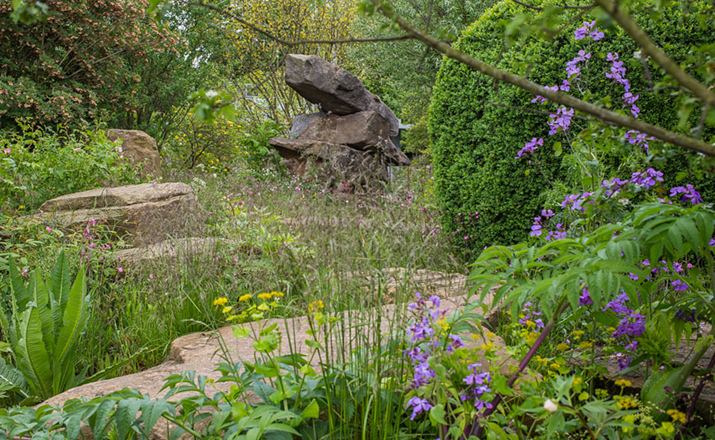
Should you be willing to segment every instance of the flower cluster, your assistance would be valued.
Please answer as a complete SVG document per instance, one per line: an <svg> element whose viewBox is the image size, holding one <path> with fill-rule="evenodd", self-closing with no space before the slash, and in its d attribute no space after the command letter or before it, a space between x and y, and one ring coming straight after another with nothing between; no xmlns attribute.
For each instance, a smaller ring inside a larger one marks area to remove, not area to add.
<svg viewBox="0 0 715 440"><path fill-rule="evenodd" d="M599 41L604 37L604 33L599 30L595 25L595 21L590 22L583 22L583 26L577 29L574 33L574 39L578 40L589 37L595 41Z"/></svg>
<svg viewBox="0 0 715 440"><path fill-rule="evenodd" d="M533 154L539 146L543 146L544 140L540 138L532 138L531 142L527 142L523 148L518 152L516 158L519 159L527 153Z"/></svg>
<svg viewBox="0 0 715 440"><path fill-rule="evenodd" d="M679 194L682 194L681 199L683 201L690 201L694 205L700 204L704 202L698 191L694 189L693 185L688 184L684 187L675 187L670 190L670 197L673 197Z"/></svg>
<svg viewBox="0 0 715 440"><path fill-rule="evenodd" d="M633 173L630 182L638 186L645 187L643 188L648 189L656 185L657 182L663 182L663 173L656 170L652 168L648 168L646 171Z"/></svg>
<svg viewBox="0 0 715 440"><path fill-rule="evenodd" d="M433 383L437 376L435 368L441 362L442 356L461 355L457 350L465 348L463 340L457 335L449 333L450 326L446 318L447 310L440 310L440 300L436 295L425 300L420 293L416 293L417 301L408 306L415 312L415 320L408 326L407 335L411 346L404 351L412 366L412 377L409 384L410 388L420 393L420 389ZM491 378L488 372L477 371L480 364L473 363L468 366L469 373L462 381L467 387L459 394L462 402L473 401L474 406L478 411L490 407L488 403L482 399L483 395L491 391L489 385ZM406 409L412 408L411 420L432 408L429 397L420 395L408 400Z"/></svg>
<svg viewBox="0 0 715 440"><path fill-rule="evenodd" d="M620 318L618 327L611 336L614 340L623 337L627 339L640 337L645 331L645 316L633 310L629 309L627 305L628 297L625 293L621 293L612 301L607 304L603 311L611 310L617 314ZM638 342L634 340L631 340L625 347L627 353L617 353L616 355L621 370L628 368L637 349Z"/></svg>
<svg viewBox="0 0 715 440"><path fill-rule="evenodd" d="M634 145L639 146L645 149L647 155L649 152L649 145L648 141L656 139L654 137L650 137L645 134L635 130L630 130L626 132L625 138L630 144Z"/></svg>
<svg viewBox="0 0 715 440"><path fill-rule="evenodd" d="M585 192L582 194L576 194L568 195L561 204L561 208L565 210L568 206L573 211L585 211L585 204L595 204L591 197L595 193L591 192Z"/></svg>

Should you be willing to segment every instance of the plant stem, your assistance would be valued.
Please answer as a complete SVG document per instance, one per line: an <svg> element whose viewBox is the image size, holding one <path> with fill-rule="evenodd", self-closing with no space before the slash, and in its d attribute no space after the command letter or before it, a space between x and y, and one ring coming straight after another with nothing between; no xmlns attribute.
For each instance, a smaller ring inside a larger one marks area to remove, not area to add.
<svg viewBox="0 0 715 440"><path fill-rule="evenodd" d="M520 363L518 369L511 377L507 384L511 388L513 386L545 340L548 335L554 326L558 318L568 307L565 296L562 296L558 305L556 312L549 322L547 323L535 342ZM464 431L469 433L465 438L475 435L477 438L481 438L483 431L483 425L479 423L478 417L471 421L471 426ZM502 394L497 394L491 403L492 407L485 411L482 417L487 417L493 413L502 400Z"/></svg>

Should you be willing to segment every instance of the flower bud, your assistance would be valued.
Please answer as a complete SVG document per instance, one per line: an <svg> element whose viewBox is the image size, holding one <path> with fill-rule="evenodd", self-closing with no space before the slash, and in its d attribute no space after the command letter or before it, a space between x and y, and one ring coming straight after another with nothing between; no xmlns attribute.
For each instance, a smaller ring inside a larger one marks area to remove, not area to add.
<svg viewBox="0 0 715 440"><path fill-rule="evenodd" d="M544 409L547 411L552 413L557 411L559 406L550 399L547 399L545 403L544 404Z"/></svg>

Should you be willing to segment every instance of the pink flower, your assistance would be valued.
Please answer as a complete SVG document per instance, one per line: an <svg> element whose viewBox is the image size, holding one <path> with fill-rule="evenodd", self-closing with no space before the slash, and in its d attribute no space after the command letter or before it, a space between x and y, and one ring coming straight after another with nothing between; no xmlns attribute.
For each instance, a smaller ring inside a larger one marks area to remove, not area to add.
<svg viewBox="0 0 715 440"><path fill-rule="evenodd" d="M153 279L154 277L153 273L150 273L149 275L149 279Z"/></svg>
<svg viewBox="0 0 715 440"><path fill-rule="evenodd" d="M52 229L48 226L47 228L46 226L46 231L49 233L53 232L52 231Z"/></svg>
<svg viewBox="0 0 715 440"><path fill-rule="evenodd" d="M123 268L122 267L118 267L118 269L117 269L119 273L122 273L123 272Z"/></svg>
<svg viewBox="0 0 715 440"><path fill-rule="evenodd" d="M9 148L7 148L2 151L6 154L10 154L11 153L11 149Z"/></svg>
<svg viewBox="0 0 715 440"><path fill-rule="evenodd" d="M469 236L466 236L465 235L464 240L468 240L469 238Z"/></svg>

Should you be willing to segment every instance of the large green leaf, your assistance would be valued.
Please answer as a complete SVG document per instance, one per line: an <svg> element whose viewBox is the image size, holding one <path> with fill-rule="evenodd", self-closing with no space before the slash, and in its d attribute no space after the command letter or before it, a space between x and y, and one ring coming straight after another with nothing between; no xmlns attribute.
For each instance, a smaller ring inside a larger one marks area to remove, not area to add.
<svg viewBox="0 0 715 440"><path fill-rule="evenodd" d="M25 284L19 271L13 259L11 259L9 263L9 268L11 283L13 298L13 306L20 312L24 311L29 301Z"/></svg>
<svg viewBox="0 0 715 440"><path fill-rule="evenodd" d="M142 402L141 400L134 398L126 399L118 401L114 419L118 440L127 440L132 431L136 419L136 415L141 406Z"/></svg>
<svg viewBox="0 0 715 440"><path fill-rule="evenodd" d="M35 304L40 319L42 336L44 341L47 353L51 358L54 351L54 336L52 315L50 307L49 293L42 277L40 269L36 269L31 276L28 288L28 292L31 302Z"/></svg>
<svg viewBox="0 0 715 440"><path fill-rule="evenodd" d="M7 363L4 359L0 358L0 391L11 392L17 392L25 398L30 397L31 391L25 378L21 371L12 365Z"/></svg>
<svg viewBox="0 0 715 440"><path fill-rule="evenodd" d="M69 292L68 298L62 319L62 327L59 334L55 348L55 361L61 370L65 372L62 376L66 376L66 370L74 368L75 354L75 347L80 335L86 324L89 313L89 300L86 294L86 285L84 271L81 268ZM67 378L63 377L59 382L66 383Z"/></svg>
<svg viewBox="0 0 715 440"><path fill-rule="evenodd" d="M47 284L50 292L51 305L54 327L54 337L56 342L59 336L60 330L62 326L62 321L64 309L67 302L71 286L70 275L70 269L69 262L65 255L64 251L61 251L53 268Z"/></svg>
<svg viewBox="0 0 715 440"><path fill-rule="evenodd" d="M18 339L15 349L15 354L18 362L18 366L27 380L30 387L33 392L42 398L46 399L52 396L52 374L50 366L50 357L46 349L41 326L41 319L37 307L30 307L19 316Z"/></svg>

